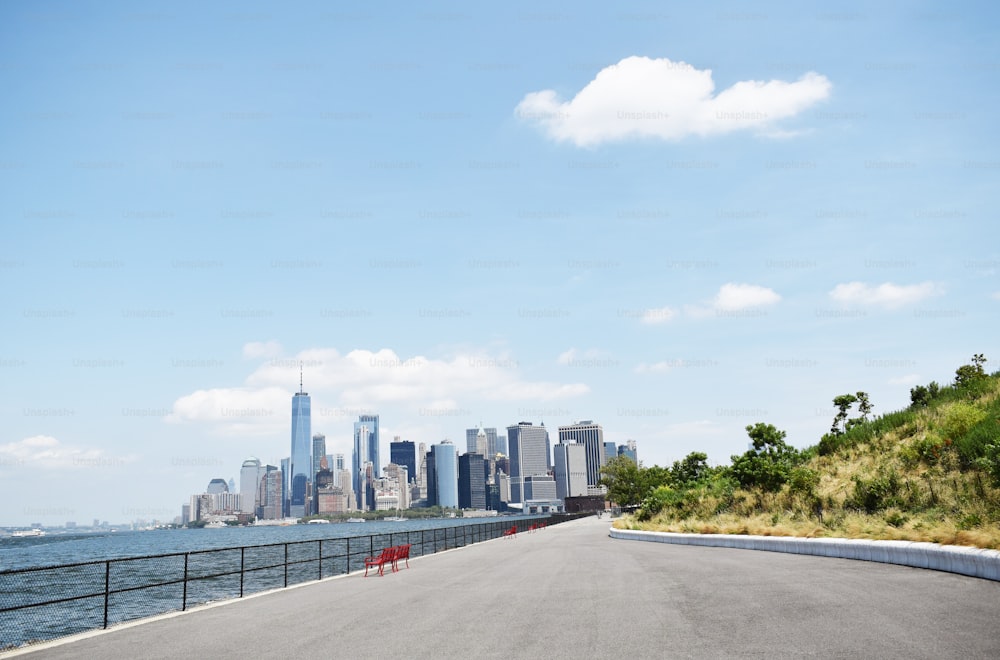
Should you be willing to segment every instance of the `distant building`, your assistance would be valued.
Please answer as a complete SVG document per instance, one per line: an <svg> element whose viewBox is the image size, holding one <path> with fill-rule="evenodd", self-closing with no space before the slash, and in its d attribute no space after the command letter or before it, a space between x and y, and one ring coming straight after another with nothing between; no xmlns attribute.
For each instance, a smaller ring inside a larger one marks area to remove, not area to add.
<svg viewBox="0 0 1000 660"><path fill-rule="evenodd" d="M638 465L637 449L635 440L628 440L626 444L618 445L617 452L619 456L625 456L629 458Z"/></svg>
<svg viewBox="0 0 1000 660"><path fill-rule="evenodd" d="M481 424L478 428L466 430L466 453L478 453L483 456L493 456L499 451L498 446L497 429L494 427L484 428Z"/></svg>
<svg viewBox="0 0 1000 660"><path fill-rule="evenodd" d="M548 435L544 426L535 426L528 422L521 422L507 428L507 434L509 450L510 484L510 503L523 503L523 485L525 477L548 475L548 453L547 449Z"/></svg>
<svg viewBox="0 0 1000 660"><path fill-rule="evenodd" d="M478 453L466 453L458 457L458 507L462 509L487 509L486 484L486 470L485 461L482 455Z"/></svg>
<svg viewBox="0 0 1000 660"><path fill-rule="evenodd" d="M357 496L360 510L370 510L374 508L374 490L370 480L379 476L378 448L379 440L379 415L360 415L358 421L354 423L354 451L352 459L352 464L354 476L354 490Z"/></svg>
<svg viewBox="0 0 1000 660"><path fill-rule="evenodd" d="M262 519L273 520L282 518L284 514L284 505L286 501L284 490L285 479L282 471L275 466L267 465L262 468L262 474L258 496L258 509L257 516Z"/></svg>
<svg viewBox="0 0 1000 660"><path fill-rule="evenodd" d="M205 492L208 494L213 494L228 493L229 491L228 484L225 479L219 478L214 478L209 483Z"/></svg>
<svg viewBox="0 0 1000 660"><path fill-rule="evenodd" d="M558 430L560 443L579 443L584 445L586 453L587 486L597 485L601 476L601 469L606 463L606 451L602 426L590 420L585 420L566 426L560 426Z"/></svg>
<svg viewBox="0 0 1000 660"><path fill-rule="evenodd" d="M287 491L288 503L288 516L293 517L301 517L306 515L307 495L313 476L312 472L311 433L311 400L308 394L303 391L301 373L300 369L300 391L293 396L292 403L291 448Z"/></svg>
<svg viewBox="0 0 1000 660"><path fill-rule="evenodd" d="M436 492L437 490L436 504L442 507L451 508L458 508L458 482L456 448L449 440L445 440L440 443L432 446L431 450L435 470Z"/></svg>
<svg viewBox="0 0 1000 660"><path fill-rule="evenodd" d="M586 495L587 486L586 454L585 445L578 443L567 443L559 442L554 447L554 474L556 485L556 498L563 499L569 497Z"/></svg>
<svg viewBox="0 0 1000 660"><path fill-rule="evenodd" d="M398 435L390 445L390 459L391 463L407 467L407 474L409 478L416 478L417 474L416 453L414 442L399 440Z"/></svg>
<svg viewBox="0 0 1000 660"><path fill-rule="evenodd" d="M604 443L605 451L605 464L613 458L617 457L617 447L614 442L607 441Z"/></svg>
<svg viewBox="0 0 1000 660"><path fill-rule="evenodd" d="M260 480L263 474L260 460L254 457L250 457L243 462L240 473L241 512L248 514L256 514L256 510L259 505L259 498Z"/></svg>

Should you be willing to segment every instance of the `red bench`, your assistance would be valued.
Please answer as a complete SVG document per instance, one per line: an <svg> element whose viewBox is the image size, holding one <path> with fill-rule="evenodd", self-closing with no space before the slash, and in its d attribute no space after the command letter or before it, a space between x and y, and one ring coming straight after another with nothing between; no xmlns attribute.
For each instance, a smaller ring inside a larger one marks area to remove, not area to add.
<svg viewBox="0 0 1000 660"><path fill-rule="evenodd" d="M379 555L365 558L365 577L367 577L368 569L377 566L379 575L383 575L384 567L386 563L393 565L395 555L396 547L388 547L383 549Z"/></svg>
<svg viewBox="0 0 1000 660"><path fill-rule="evenodd" d="M503 532L503 538L514 538L517 532L517 528L515 524L514 526Z"/></svg>
<svg viewBox="0 0 1000 660"><path fill-rule="evenodd" d="M410 554L411 544L404 544L404 545L388 547L383 549L379 555L365 558L365 577L367 577L368 569L377 566L379 575L384 575L384 565L389 564L392 571L399 571L398 562L403 559L408 569L408 559Z"/></svg>
<svg viewBox="0 0 1000 660"><path fill-rule="evenodd" d="M408 560L410 552L411 544L406 544L395 547L397 548L392 561L392 569L395 571L399 570L398 563L401 560L405 560L407 569L408 567Z"/></svg>

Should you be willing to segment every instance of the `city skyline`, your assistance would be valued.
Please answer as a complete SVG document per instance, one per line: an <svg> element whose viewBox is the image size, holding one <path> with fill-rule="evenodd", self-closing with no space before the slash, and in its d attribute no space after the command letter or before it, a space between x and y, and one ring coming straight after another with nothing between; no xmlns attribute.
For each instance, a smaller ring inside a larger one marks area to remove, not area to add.
<svg viewBox="0 0 1000 660"><path fill-rule="evenodd" d="M698 450L717 466L747 449L747 424L774 423L794 447L814 446L831 426L838 394L866 391L877 415L907 407L911 386L952 382L956 368L983 352L990 373L1000 365L1000 251L993 217L998 160L996 6L878 5L849 0L835 9L784 2L684 5L638 0L624 8L593 2L545 5L518 0L493 8L433 0L418 6L304 0L286 8L260 2L204 6L190 2L50 1L42 8L17 0L0 6L0 80L9 100L0 107L0 316L5 338L0 350L0 469L1 525L174 518L181 504L215 477L235 478L248 456L277 467L289 457L292 401L304 373L312 432L326 435L326 451L352 460L355 420L378 414L382 470L390 438L467 447L467 429L544 422L555 444L558 427L593 419L616 446L635 440L642 464L666 466Z"/></svg>

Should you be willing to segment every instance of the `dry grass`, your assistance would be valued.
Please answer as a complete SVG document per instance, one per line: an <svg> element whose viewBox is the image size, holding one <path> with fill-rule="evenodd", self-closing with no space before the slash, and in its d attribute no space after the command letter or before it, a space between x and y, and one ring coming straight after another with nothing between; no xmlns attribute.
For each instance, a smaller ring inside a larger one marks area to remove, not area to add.
<svg viewBox="0 0 1000 660"><path fill-rule="evenodd" d="M654 519L648 522L639 522L632 516L625 516L615 522L615 528L682 533L727 534L813 538L838 538L916 541L994 549L1000 549L1000 528L988 527L964 530L951 521L910 520L899 528L888 524L882 515L844 514L833 524L819 525L816 520L795 520L781 515L775 523L773 513L746 517L724 514L708 519L689 519L681 521Z"/></svg>

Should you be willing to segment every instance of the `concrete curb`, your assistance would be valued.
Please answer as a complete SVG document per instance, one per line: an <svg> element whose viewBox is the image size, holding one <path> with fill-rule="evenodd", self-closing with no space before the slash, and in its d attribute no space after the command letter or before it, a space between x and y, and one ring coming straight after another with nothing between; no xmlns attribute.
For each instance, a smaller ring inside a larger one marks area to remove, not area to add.
<svg viewBox="0 0 1000 660"><path fill-rule="evenodd" d="M991 580L1000 581L1000 551L961 546L944 546L928 542L886 541L856 539L779 537L717 534L690 534L617 529L612 527L610 533L611 538L689 545L746 549L872 561L948 572Z"/></svg>

